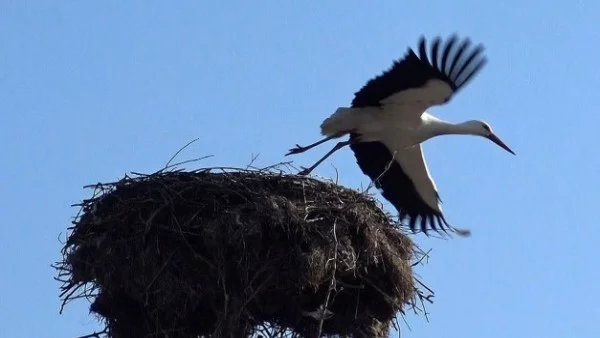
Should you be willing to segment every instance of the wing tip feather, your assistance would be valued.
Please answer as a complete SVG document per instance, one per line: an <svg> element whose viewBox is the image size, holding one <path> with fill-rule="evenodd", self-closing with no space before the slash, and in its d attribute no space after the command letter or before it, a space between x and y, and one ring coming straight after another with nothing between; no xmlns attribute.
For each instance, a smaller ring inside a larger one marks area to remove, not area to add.
<svg viewBox="0 0 600 338"><path fill-rule="evenodd" d="M421 232L427 236L431 236L429 230L432 230L439 234L444 234L451 237L453 233L461 237L470 237L471 233L470 229L463 229L454 227L447 222L444 216L440 214L434 215L420 215L410 216L404 214L400 217L400 221L409 216L408 227L413 233ZM420 222L417 221L420 217Z"/></svg>

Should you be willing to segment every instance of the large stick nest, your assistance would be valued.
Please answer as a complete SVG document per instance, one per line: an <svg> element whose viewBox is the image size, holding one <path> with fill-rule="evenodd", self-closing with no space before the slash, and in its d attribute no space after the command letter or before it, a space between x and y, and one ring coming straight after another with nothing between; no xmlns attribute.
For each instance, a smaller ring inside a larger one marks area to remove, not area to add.
<svg viewBox="0 0 600 338"><path fill-rule="evenodd" d="M90 297L92 312L100 316L106 325L102 336L118 338L155 337L213 337L282 336L307 337L326 336L387 337L398 313L404 313L405 306L414 306L420 295L412 270L417 254L415 245L370 196L332 183L270 170L224 170L205 169L189 172L174 170L147 175L137 174L114 183L96 184L94 196L83 202L63 250L63 261L57 265L60 280L64 282L62 297L65 303L76 298Z"/></svg>

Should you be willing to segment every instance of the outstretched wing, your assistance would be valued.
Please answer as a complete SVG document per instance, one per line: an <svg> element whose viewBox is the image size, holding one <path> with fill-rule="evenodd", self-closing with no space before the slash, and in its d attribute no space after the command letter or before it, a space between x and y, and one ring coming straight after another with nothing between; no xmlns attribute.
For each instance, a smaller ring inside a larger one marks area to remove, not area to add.
<svg viewBox="0 0 600 338"><path fill-rule="evenodd" d="M436 37L431 45L430 55L428 56L426 39L422 36L419 41L418 55L410 48L404 57L395 61L391 67L380 75L370 80L356 93L352 103L352 107L359 107L412 104L422 106L424 110L431 106L446 103L480 71L487 62L487 58L483 55L484 47L480 44L473 48L470 39L466 38L459 42L459 38L455 35L451 35L442 48L442 41L440 37Z"/></svg>
<svg viewBox="0 0 600 338"><path fill-rule="evenodd" d="M441 211L437 190L433 181L430 176L419 145L407 150L393 152L383 142L360 142L349 145L354 153L360 168L374 183L381 192L383 197L387 200L397 209L401 221L407 220L410 229L414 231L418 228L426 234L429 229L446 231L446 228L452 228L446 221ZM352 134L351 139L355 138L357 134Z"/></svg>

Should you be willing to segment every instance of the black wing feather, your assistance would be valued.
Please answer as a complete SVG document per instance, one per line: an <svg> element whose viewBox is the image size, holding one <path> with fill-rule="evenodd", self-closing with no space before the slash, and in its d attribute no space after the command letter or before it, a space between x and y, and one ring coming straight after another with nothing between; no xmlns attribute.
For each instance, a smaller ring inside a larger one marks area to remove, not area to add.
<svg viewBox="0 0 600 338"><path fill-rule="evenodd" d="M465 39L460 46L454 58L454 62L452 64L450 68L446 73L451 75L449 76L456 79L456 73L455 75L454 71L461 60L462 56L470 44L470 40L469 39Z"/></svg>
<svg viewBox="0 0 600 338"><path fill-rule="evenodd" d="M446 72L447 70L448 59L450 55L452 48L456 42L457 40L457 36L453 35L447 42L443 53L442 60L442 64L440 68L439 69L444 72L442 73L445 75L449 77L449 74Z"/></svg>
<svg viewBox="0 0 600 338"><path fill-rule="evenodd" d="M473 63L473 60L483 52L483 46L479 46L472 51L470 56L465 60L461 60L458 62L462 61L462 65L459 71L455 75L451 74L459 86L462 87L476 74L480 71L487 62L486 58L479 59L477 63ZM466 76L461 79L461 77L464 73L464 71L469 68L472 70L468 72Z"/></svg>
<svg viewBox="0 0 600 338"><path fill-rule="evenodd" d="M439 45L442 39L436 38L433 43L432 45L431 52L431 61L434 68L438 68L438 55Z"/></svg>

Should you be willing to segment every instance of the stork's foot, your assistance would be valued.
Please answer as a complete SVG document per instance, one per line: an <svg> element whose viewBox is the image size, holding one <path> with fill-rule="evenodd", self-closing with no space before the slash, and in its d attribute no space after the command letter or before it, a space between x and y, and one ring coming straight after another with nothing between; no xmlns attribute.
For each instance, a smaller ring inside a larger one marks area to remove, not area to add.
<svg viewBox="0 0 600 338"><path fill-rule="evenodd" d="M303 176L305 176L309 174L313 169L313 168L300 167L303 169L298 173L298 175Z"/></svg>
<svg viewBox="0 0 600 338"><path fill-rule="evenodd" d="M294 148L289 149L289 152L284 156L301 153L306 151L311 148L307 147L303 147L297 144L296 143L296 147Z"/></svg>

